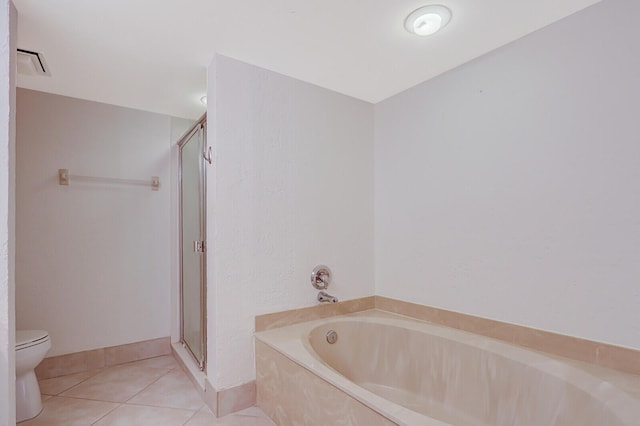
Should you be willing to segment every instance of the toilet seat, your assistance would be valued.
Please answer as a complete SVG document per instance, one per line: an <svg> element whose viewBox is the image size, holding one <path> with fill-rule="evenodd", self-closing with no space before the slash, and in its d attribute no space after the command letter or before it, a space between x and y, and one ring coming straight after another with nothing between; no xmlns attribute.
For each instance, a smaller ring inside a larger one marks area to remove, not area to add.
<svg viewBox="0 0 640 426"><path fill-rule="evenodd" d="M47 332L42 330L16 330L16 345L15 347L16 351L40 344L48 340L49 336Z"/></svg>

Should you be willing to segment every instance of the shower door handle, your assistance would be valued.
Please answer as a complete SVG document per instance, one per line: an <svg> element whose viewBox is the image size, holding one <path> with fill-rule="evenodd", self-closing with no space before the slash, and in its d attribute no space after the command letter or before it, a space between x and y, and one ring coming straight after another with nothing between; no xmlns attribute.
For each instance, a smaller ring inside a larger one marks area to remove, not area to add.
<svg viewBox="0 0 640 426"><path fill-rule="evenodd" d="M210 164L212 164L212 147L208 147L208 149L204 152L202 154L203 158Z"/></svg>
<svg viewBox="0 0 640 426"><path fill-rule="evenodd" d="M198 241L193 241L193 251L199 253L197 252L204 253L205 251L205 242L203 241Z"/></svg>

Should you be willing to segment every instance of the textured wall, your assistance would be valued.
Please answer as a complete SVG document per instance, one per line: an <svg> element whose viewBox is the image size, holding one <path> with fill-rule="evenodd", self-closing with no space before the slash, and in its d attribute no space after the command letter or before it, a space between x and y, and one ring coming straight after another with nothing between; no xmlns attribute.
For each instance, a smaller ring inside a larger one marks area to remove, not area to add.
<svg viewBox="0 0 640 426"><path fill-rule="evenodd" d="M10 426L15 424L15 321L14 301L15 279L14 273L15 231L15 151L15 85L17 14L10 0L0 0L0 426Z"/></svg>
<svg viewBox="0 0 640 426"><path fill-rule="evenodd" d="M170 156L172 118L167 116L21 89L18 94L17 171L17 217L16 300L18 328L42 328L50 331L53 346L48 356L168 336L170 332L171 235ZM149 179L154 175L160 177L160 191L152 191L150 187L73 181L73 174L131 179ZM58 168L68 168L72 176L70 187L58 186L57 173Z"/></svg>
<svg viewBox="0 0 640 426"><path fill-rule="evenodd" d="M214 148L215 164L209 168L208 218L209 264L209 377L219 390L255 379L252 333L255 315L316 304L316 293L308 280L314 265L324 263L332 268L335 278L328 291L344 300L373 294L373 190L372 105L299 81L218 55L209 69L209 142Z"/></svg>
<svg viewBox="0 0 640 426"><path fill-rule="evenodd" d="M607 0L375 106L376 294L640 349L640 329L638 322L640 259L640 132L638 112L640 108L640 31L636 18L640 13L640 3L628 0Z"/></svg>

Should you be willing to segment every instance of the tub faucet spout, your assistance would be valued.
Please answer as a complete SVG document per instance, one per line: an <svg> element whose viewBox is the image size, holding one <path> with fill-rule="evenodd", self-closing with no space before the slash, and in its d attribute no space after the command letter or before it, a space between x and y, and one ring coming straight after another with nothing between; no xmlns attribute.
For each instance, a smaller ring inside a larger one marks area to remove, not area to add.
<svg viewBox="0 0 640 426"><path fill-rule="evenodd" d="M334 303L338 302L338 298L335 297L330 295L324 291L320 291L318 294L317 299L320 303L326 303L324 302L330 303Z"/></svg>

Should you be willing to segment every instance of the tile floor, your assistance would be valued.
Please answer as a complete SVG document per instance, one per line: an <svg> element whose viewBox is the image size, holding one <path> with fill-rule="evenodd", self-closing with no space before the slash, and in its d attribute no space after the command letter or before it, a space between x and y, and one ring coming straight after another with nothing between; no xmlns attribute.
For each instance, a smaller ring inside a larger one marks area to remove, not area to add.
<svg viewBox="0 0 640 426"><path fill-rule="evenodd" d="M94 371L81 373L44 380L40 384L44 409L38 417L18 424L22 426L91 426L142 426L146 425L159 426L271 426L275 424L258 408L254 407L217 419L205 405L194 387L173 357L169 355L130 363Z"/></svg>

